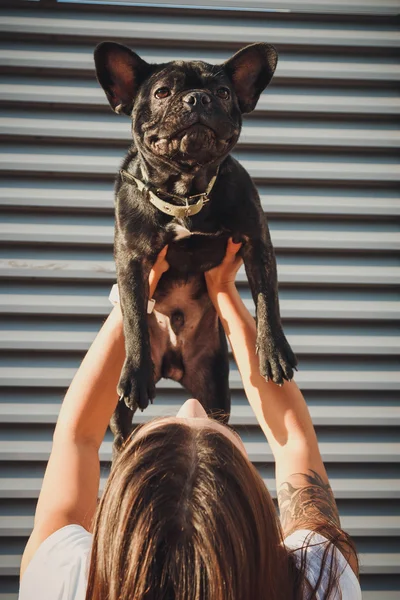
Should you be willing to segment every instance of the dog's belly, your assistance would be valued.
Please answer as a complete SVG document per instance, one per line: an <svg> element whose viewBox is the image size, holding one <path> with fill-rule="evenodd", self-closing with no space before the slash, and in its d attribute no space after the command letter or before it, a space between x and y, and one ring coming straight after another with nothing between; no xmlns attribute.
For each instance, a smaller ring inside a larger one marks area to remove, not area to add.
<svg viewBox="0 0 400 600"><path fill-rule="evenodd" d="M192 277L186 282L166 278L155 293L156 304L153 313L149 315L148 322L150 334L152 358L155 368L155 375L156 381L162 377L180 381L184 376L185 372L204 350L210 355L217 347L219 342L218 333L218 321L216 313L206 291L205 285L202 275Z"/></svg>

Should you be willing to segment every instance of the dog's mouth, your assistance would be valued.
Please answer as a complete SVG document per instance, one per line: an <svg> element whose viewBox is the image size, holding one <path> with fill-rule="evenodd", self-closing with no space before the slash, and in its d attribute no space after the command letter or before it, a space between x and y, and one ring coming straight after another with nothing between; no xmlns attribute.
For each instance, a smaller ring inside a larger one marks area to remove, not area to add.
<svg viewBox="0 0 400 600"><path fill-rule="evenodd" d="M213 148L216 144L217 138L215 131L210 127L199 122L182 129L175 137L180 141L179 149L182 153L189 154L201 150Z"/></svg>
<svg viewBox="0 0 400 600"><path fill-rule="evenodd" d="M154 154L172 161L183 162L192 162L196 164L205 164L225 154L237 142L238 130L233 127L221 122L215 123L206 116L191 114L184 122L176 123L174 128L163 126L160 131L147 132L146 142Z"/></svg>
<svg viewBox="0 0 400 600"><path fill-rule="evenodd" d="M173 158L179 155L190 156L195 156L196 154L213 151L219 145L219 141L215 132L212 128L199 122L196 122L181 128L168 136L151 136L150 142L153 149L157 154L162 155L169 158Z"/></svg>
<svg viewBox="0 0 400 600"><path fill-rule="evenodd" d="M206 135L208 129L216 137L216 131L210 126L200 121L195 122L190 124L183 127L174 133L171 137L177 137L192 133L197 134L203 130Z"/></svg>

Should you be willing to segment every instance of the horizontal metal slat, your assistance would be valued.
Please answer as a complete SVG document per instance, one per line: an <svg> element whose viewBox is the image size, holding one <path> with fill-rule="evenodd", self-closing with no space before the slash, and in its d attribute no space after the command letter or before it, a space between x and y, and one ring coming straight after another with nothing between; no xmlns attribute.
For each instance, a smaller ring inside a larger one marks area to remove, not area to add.
<svg viewBox="0 0 400 600"><path fill-rule="evenodd" d="M373 590L363 590L362 595L363 600L398 600L398 591L392 591L377 589Z"/></svg>
<svg viewBox="0 0 400 600"><path fill-rule="evenodd" d="M285 265L278 265L278 278L281 285L297 284L310 285L336 285L361 286L372 285L397 286L400 282L400 267L326 265ZM25 258L27 259L0 259L0 278L55 280L53 279L80 281L100 281L115 282L116 278L115 265L113 261L57 260L40 260ZM240 284L247 283L247 279L242 268L238 274L236 281Z"/></svg>
<svg viewBox="0 0 400 600"><path fill-rule="evenodd" d="M400 517L395 515L374 516L341 516L341 526L351 535L360 537L363 536L388 536L393 537L400 534ZM28 537L32 531L34 519L32 516L17 515L19 516L12 516L0 517L0 536L22 538Z"/></svg>
<svg viewBox="0 0 400 600"><path fill-rule="evenodd" d="M37 181L26 181L20 188L17 180L4 180L0 185L0 206L4 208L7 207L17 207L33 209L38 208L54 208L73 209L74 211L85 210L90 210L97 213L106 211L111 214L114 210L114 199L113 186L106 183L100 185L94 185L83 188L76 184L70 187L50 181L40 182L39 188Z"/></svg>
<svg viewBox="0 0 400 600"><path fill-rule="evenodd" d="M269 146L308 147L340 148L367 148L394 149L399 146L400 136L397 132L386 129L348 128L336 122L335 127L330 127L320 123L318 127L313 127L311 122L301 127L293 123L289 126L278 126L251 121L243 129L240 139L239 144L265 148Z"/></svg>
<svg viewBox="0 0 400 600"><path fill-rule="evenodd" d="M374 127L350 127L337 123L333 126L320 124L314 128L312 122L299 125L292 123L286 127L263 121L252 122L245 124L237 146L251 146L255 149L279 146L292 148L299 147L323 148L396 149L400 148L400 133L394 129ZM0 134L18 139L65 139L96 144L99 140L111 143L126 142L127 146L131 139L130 120L122 120L112 115L101 118L76 119L74 114L62 114L58 119L53 116L45 116L41 113L16 116L14 112L3 112L0 116Z"/></svg>
<svg viewBox="0 0 400 600"><path fill-rule="evenodd" d="M306 92L296 88L282 90L278 87L271 87L268 92L262 95L253 114L272 113L282 113L283 115L306 114L313 118L316 114L339 116L343 115L364 116L371 115L398 116L400 112L400 98L372 90L364 93L331 89L322 93L317 89L308 88ZM0 82L0 102L7 103L21 103L26 107L39 104L46 107L51 106L53 110L55 106L71 106L86 110L94 108L103 109L106 113L111 110L99 85L95 87L93 82L85 81L77 83L59 84L57 80L53 81L28 79L25 83L17 83L14 78L1 77Z"/></svg>
<svg viewBox="0 0 400 600"><path fill-rule="evenodd" d="M359 442L348 442L344 443L320 441L319 446L323 460L327 462L358 463L399 463L400 443L371 441ZM0 442L0 462L21 461L47 461L50 455L52 442L48 441L14 439ZM266 441L243 440L249 459L255 463L273 462L274 457ZM100 461L111 461L112 451L112 442L103 442L99 451Z"/></svg>
<svg viewBox="0 0 400 600"><path fill-rule="evenodd" d="M181 9L188 9L192 8L201 9L209 11L217 11L226 10L230 11L239 10L242 16L252 12L278 13L282 12L305 13L305 17L310 13L356 15L362 14L369 15L395 15L399 14L399 9L397 0L297 0L280 0L278 8L276 1L260 0L246 0L245 4L240 0L206 0L202 0L200 6L197 0L158 0L153 5L160 7L177 7Z"/></svg>
<svg viewBox="0 0 400 600"><path fill-rule="evenodd" d="M363 286L372 285L397 286L400 282L400 267L326 265L292 265L284 264L278 266L278 278L281 285L297 284L310 285L332 285ZM32 279L55 280L53 279L80 281L100 281L115 282L116 278L115 265L113 261L57 260L40 260L25 258L27 259L0 259L0 279ZM247 279L241 267L236 280L240 284L247 283Z"/></svg>
<svg viewBox="0 0 400 600"><path fill-rule="evenodd" d="M363 553L359 555L360 563L360 570L361 574L396 574L400 572L400 553L380 553ZM21 555L4 555L0 555L0 576L14 576L19 575L19 570L21 559Z"/></svg>
<svg viewBox="0 0 400 600"><path fill-rule="evenodd" d="M343 218L356 216L361 219L365 217L373 217L398 216L400 212L400 199L393 196L386 196L377 191L374 197L368 197L361 191L353 191L353 195L349 195L345 190L335 195L328 189L324 192L313 189L297 190L299 195L281 190L275 192L262 186L258 186L262 205L268 215L278 214L285 215L294 214L320 216L339 216ZM1 189L0 191L0 206L1 204Z"/></svg>
<svg viewBox="0 0 400 600"><path fill-rule="evenodd" d="M267 19L261 24L260 19L254 20L221 19L213 18L198 20L194 23L193 18L164 15L161 17L154 14L151 18L137 14L111 15L72 13L41 12L23 11L13 14L8 11L2 11L1 18L0 33L20 35L29 34L39 35L41 39L51 36L74 38L77 43L93 40L93 43L102 37L124 42L129 41L131 45L149 40L167 43L183 43L197 47L206 43L211 47L228 44L236 46L240 43L244 45L264 40L270 43L284 45L348 48L354 47L385 48L400 47L400 41L397 31L386 28L374 29L372 24L344 29L342 23L314 23L311 37L307 21L302 22L274 21L271 25Z"/></svg>
<svg viewBox="0 0 400 600"><path fill-rule="evenodd" d="M240 11L240 16L243 18L254 13L292 13L302 15L307 19L308 13L335 15L373 15L377 16L396 15L399 11L397 0L352 0L348 1L342 0L280 0L278 8L275 1L271 2L267 0L246 0L245 4L240 0L202 0L200 5L197 0L158 0L150 4L152 8L164 9L167 14L171 8L177 8L181 11L191 9L208 13L225 11L229 12ZM124 13L131 7L131 0L121 0L120 4L112 7L113 11L119 10ZM94 13L98 11L98 6L86 6L85 9L91 8ZM124 7L125 2L128 6Z"/></svg>
<svg viewBox="0 0 400 600"><path fill-rule="evenodd" d="M303 60L297 60L282 54L274 78L276 84L283 80L294 81L304 80L309 81L390 82L400 81L400 68L396 63L368 60L345 60L340 58L323 60L308 57ZM74 51L51 46L51 50L42 49L26 44L24 49L10 46L0 50L0 68L28 70L39 69L42 74L45 70L77 74L94 73L93 53L89 49L85 51L76 47ZM177 50L172 53L164 53L155 51L150 51L146 48L138 51L144 59L152 63L162 63L175 60L191 60L195 56L186 50ZM229 57L231 53L205 52L199 49L196 53L196 59L213 64L221 63Z"/></svg>
<svg viewBox="0 0 400 600"><path fill-rule="evenodd" d="M330 475L329 480L336 499L355 500L382 500L387 499L392 500L400 498L400 485L398 478L370 477L342 478ZM37 499L42 485L42 477L0 477L0 498L4 500L13 499ZM273 498L276 498L276 483L274 477L267 477L262 474L262 469L258 469ZM106 480L103 476L100 480L100 491L104 489Z"/></svg>
<svg viewBox="0 0 400 600"><path fill-rule="evenodd" d="M386 552L388 553L376 553L372 554L366 553L360 553L359 557L360 563L360 574L396 574L400 573L400 554Z"/></svg>
<svg viewBox="0 0 400 600"><path fill-rule="evenodd" d="M341 524L343 529L353 536L396 536L400 535L400 517L396 515L377 515L363 516L341 516Z"/></svg>
<svg viewBox="0 0 400 600"><path fill-rule="evenodd" d="M400 390L400 373L392 371L321 371L301 370L296 375L296 380L300 388L304 390ZM77 369L65 367L54 368L40 367L21 367L0 367L0 386L7 387L43 387L64 388L68 387ZM238 371L231 371L229 381L231 389L242 389L242 384ZM162 379L158 385L159 389L167 390L180 388L174 381Z"/></svg>
<svg viewBox="0 0 400 600"><path fill-rule="evenodd" d="M364 157L363 162L354 160L349 161L332 159L328 163L325 157L315 156L311 157L300 155L295 159L291 156L281 160L266 153L263 157L243 155L237 155L241 163L251 176L259 180L265 180L282 181L286 183L309 181L319 182L324 181L340 182L353 184L370 182L387 183L392 183L400 181L400 165L387 161L369 161ZM71 174L89 177L114 178L122 160L122 154L94 152L84 153L81 148L78 153L68 153L64 149L54 148L53 152L39 148L32 148L28 153L26 147L16 148L12 146L7 153L0 153L0 171L12 173L17 177L35 174L40 175L50 174L56 176L63 176Z"/></svg>
<svg viewBox="0 0 400 600"><path fill-rule="evenodd" d="M361 250L371 252L384 252L392 250L400 250L400 233L388 231L378 232L372 231L334 231L312 230L277 230L271 227L271 237L276 250L286 250L290 249L305 250L334 250L342 252L346 250ZM40 244L69 245L82 247L97 245L112 247L114 239L114 230L113 226L67 224L63 225L38 223L1 223L0 228L0 243L17 244Z"/></svg>
<svg viewBox="0 0 400 600"><path fill-rule="evenodd" d="M270 217L275 214L284 215L336 215L344 217L352 216L367 217L381 217L400 216L400 198L389 192L377 191L373 194L369 195L361 190L347 190L334 194L331 188L322 189L308 188L304 189L283 187L275 188L258 186L261 201L264 209ZM95 184L87 184L86 189L75 183L70 189L67 182L63 187L50 181L25 180L22 186L20 181L4 180L0 184L0 208L7 209L42 209L65 210L77 212L84 211L89 211L98 213L106 211L111 214L114 210L114 195L112 186L106 183L100 186Z"/></svg>
<svg viewBox="0 0 400 600"><path fill-rule="evenodd" d="M392 301L362 301L320 300L280 299L281 316L285 319L308 320L374 320L383 321L400 319L400 302ZM100 316L104 317L109 314L111 307L107 295L102 296L44 295L27 293L25 294L0 294L0 314L15 315L49 315ZM254 316L254 305L252 301L244 299L245 304Z"/></svg>
<svg viewBox="0 0 400 600"><path fill-rule="evenodd" d="M300 355L304 354L333 355L345 356L350 355L400 355L400 336L373 336L363 335L359 336L331 335L299 335L294 334L286 336L296 354ZM88 350L96 335L96 332L80 331L12 330L7 329L0 332L0 351L17 350L26 351L79 352Z"/></svg>
<svg viewBox="0 0 400 600"><path fill-rule="evenodd" d="M334 403L327 405L310 405L309 409L314 426L368 427L372 426L379 427L391 427L400 425L400 407L378 405L374 406L367 405L363 406L358 404L346 406ZM3 401L0 405L0 424L55 424L60 410L60 402L45 403L35 402L7 402ZM139 411L135 414L133 422L137 424L145 423L158 416L175 416L183 402L161 403L157 396L154 404L149 406L143 413ZM238 407L233 405L229 423L233 426L244 427L257 426L258 422L250 406L246 405ZM182 397L186 394L182 389Z"/></svg>

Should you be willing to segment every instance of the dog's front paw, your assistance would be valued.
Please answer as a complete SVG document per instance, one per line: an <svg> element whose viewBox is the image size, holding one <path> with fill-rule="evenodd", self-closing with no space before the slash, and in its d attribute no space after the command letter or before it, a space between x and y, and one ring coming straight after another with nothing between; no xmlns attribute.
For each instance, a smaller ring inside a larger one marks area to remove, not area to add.
<svg viewBox="0 0 400 600"><path fill-rule="evenodd" d="M155 388L153 366L151 361L147 364L143 364L139 367L135 367L132 361L127 358L125 361L117 388L121 401L123 400L128 408L135 411L136 408L145 409L155 396Z"/></svg>
<svg viewBox="0 0 400 600"><path fill-rule="evenodd" d="M267 336L263 339L258 338L257 343L257 351L259 355L259 359L260 371L263 377L267 379L271 379L275 384L282 385L284 380L291 381L293 377L293 369L296 368L297 360L292 350L283 333L277 336Z"/></svg>

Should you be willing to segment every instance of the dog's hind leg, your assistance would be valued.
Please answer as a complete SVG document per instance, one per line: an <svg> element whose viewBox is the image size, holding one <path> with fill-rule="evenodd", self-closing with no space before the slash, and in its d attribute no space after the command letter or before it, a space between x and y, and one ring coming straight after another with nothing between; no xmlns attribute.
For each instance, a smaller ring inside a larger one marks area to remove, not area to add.
<svg viewBox="0 0 400 600"><path fill-rule="evenodd" d="M114 440L112 450L112 461L114 462L124 443L128 438L131 433L133 428L132 421L135 411L128 408L122 399L118 402L110 421L110 426L111 430L114 435Z"/></svg>

